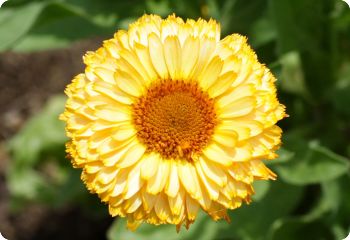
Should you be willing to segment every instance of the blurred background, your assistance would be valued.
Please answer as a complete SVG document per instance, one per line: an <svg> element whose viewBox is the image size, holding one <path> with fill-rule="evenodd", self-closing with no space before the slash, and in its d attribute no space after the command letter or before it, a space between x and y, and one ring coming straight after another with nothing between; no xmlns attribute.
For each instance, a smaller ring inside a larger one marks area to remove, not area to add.
<svg viewBox="0 0 350 240"><path fill-rule="evenodd" d="M338 0L148 0L111 1L106 0L8 0L0 10L0 231L8 240L74 239L143 240L174 239L225 240L324 240L339 240L345 238L350 229L350 51L350 9L345 2ZM267 163L278 175L277 181L255 182L256 193L251 204L230 212L232 223L214 222L202 213L188 232L184 229L177 235L174 226L156 227L144 224L135 232L126 231L124 220L110 217L104 204L94 195L89 194L80 180L80 170L72 168L69 161L65 159L64 144L66 140L63 122L58 121L58 116L63 110L65 98L62 91L75 75L83 71L82 56L87 50L95 50L118 29L127 29L128 25L145 13L155 13L164 17L173 12L184 18L214 18L221 23L222 37L232 33L239 33L247 36L260 61L266 64L276 76L280 101L287 106L287 113L291 116L278 124L284 129L283 143L277 160Z"/></svg>

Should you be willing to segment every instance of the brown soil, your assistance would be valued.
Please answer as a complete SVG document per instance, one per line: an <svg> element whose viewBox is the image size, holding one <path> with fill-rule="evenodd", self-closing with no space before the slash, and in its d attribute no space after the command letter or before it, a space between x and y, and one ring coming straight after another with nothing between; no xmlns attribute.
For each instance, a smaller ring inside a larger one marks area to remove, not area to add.
<svg viewBox="0 0 350 240"><path fill-rule="evenodd" d="M102 219L84 215L84 212L78 207L64 207L60 209L49 209L40 205L29 205L25 210L15 214L10 210L9 195L6 185L5 178L5 174L8 164L11 160L5 149L5 144L23 125L28 118L39 111L42 107L47 99L54 94L62 93L66 85L71 81L72 77L83 70L82 55L88 50L95 50L101 43L101 39L94 39L77 43L68 49L46 51L42 52L26 54L8 52L0 54L0 231L8 240L51 239L105 239L105 233L111 223L112 219L108 218Z"/></svg>

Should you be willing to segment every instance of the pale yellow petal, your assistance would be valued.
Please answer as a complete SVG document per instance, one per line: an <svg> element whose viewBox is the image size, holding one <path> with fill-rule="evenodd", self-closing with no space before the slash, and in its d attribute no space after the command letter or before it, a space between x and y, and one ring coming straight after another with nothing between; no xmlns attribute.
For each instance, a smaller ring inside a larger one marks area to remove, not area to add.
<svg viewBox="0 0 350 240"><path fill-rule="evenodd" d="M144 91L144 86L142 86L138 80L133 77L128 73L120 70L117 70L115 74L115 80L119 88L126 93L131 95L135 97L138 97L142 95Z"/></svg>
<svg viewBox="0 0 350 240"><path fill-rule="evenodd" d="M164 41L164 55L167 68L171 79L174 80L179 80L179 79L181 75L181 48L180 43L177 37L175 36L168 36Z"/></svg>
<svg viewBox="0 0 350 240"><path fill-rule="evenodd" d="M158 75L161 79L167 79L168 77L168 72L164 56L163 45L159 38L156 34L152 33L151 33L148 38L148 44L151 61Z"/></svg>
<svg viewBox="0 0 350 240"><path fill-rule="evenodd" d="M169 177L170 169L170 164L168 160L162 160L160 161L159 162L159 166L155 175L148 180L147 187L147 192L151 193L152 194L156 194L162 191L164 188L166 184Z"/></svg>
<svg viewBox="0 0 350 240"><path fill-rule="evenodd" d="M230 71L223 74L218 77L217 81L214 82L208 89L209 96L212 98L215 98L226 92L230 87L235 80L237 75L235 72L231 71Z"/></svg>
<svg viewBox="0 0 350 240"><path fill-rule="evenodd" d="M219 117L224 119L228 119L232 118L241 117L248 114L253 111L253 110L255 106L255 101L256 101L254 97L245 97L233 102L226 106L220 109Z"/></svg>
<svg viewBox="0 0 350 240"><path fill-rule="evenodd" d="M148 180L154 176L157 171L158 167L159 169L159 165L160 157L155 154L146 154L145 156L144 154L142 161L143 161L141 171L141 177L146 180Z"/></svg>
<svg viewBox="0 0 350 240"><path fill-rule="evenodd" d="M202 169L206 176L210 179L215 183L221 187L223 187L227 182L227 178L226 174L223 169L216 164L209 160L202 157L199 158L199 163Z"/></svg>
<svg viewBox="0 0 350 240"><path fill-rule="evenodd" d="M218 56L214 56L216 57L213 57L207 66L207 67L202 70L197 79L201 88L204 90L206 90L216 81L217 81L222 69L222 61Z"/></svg>
<svg viewBox="0 0 350 240"><path fill-rule="evenodd" d="M124 191L124 196L122 196L126 199L128 199L135 195L138 191L139 192L144 183L140 176L141 164L137 164L133 169L131 169L129 173L127 182L126 187Z"/></svg>
<svg viewBox="0 0 350 240"><path fill-rule="evenodd" d="M125 155L122 156L118 162L116 162L116 166L120 168L126 168L131 166L138 162L142 157L144 154L146 150L146 147L141 144L137 143L133 145L132 145L125 154Z"/></svg>
<svg viewBox="0 0 350 240"><path fill-rule="evenodd" d="M186 81L194 70L197 62L198 61L199 51L199 39L192 36L189 36L185 41L185 42L182 47L182 58L181 62L182 78Z"/></svg>
<svg viewBox="0 0 350 240"><path fill-rule="evenodd" d="M193 199L187 195L186 196L186 205L187 215L189 220L194 220L196 217L199 209L199 205L198 202Z"/></svg>
<svg viewBox="0 0 350 240"><path fill-rule="evenodd" d="M199 198L201 194L200 192L197 174L192 164L186 162L182 162L178 164L178 174L182 185L186 190L193 198L197 199Z"/></svg>
<svg viewBox="0 0 350 240"><path fill-rule="evenodd" d="M124 141L136 135L137 131L136 130L133 126L131 122L126 122L125 124L121 125L116 128L116 132L112 135L112 138L118 141Z"/></svg>
<svg viewBox="0 0 350 240"><path fill-rule="evenodd" d="M178 192L180 187L178 173L177 163L174 161L173 160L170 164L170 170L169 179L167 184L165 188L165 192L168 196L173 197L175 197Z"/></svg>
<svg viewBox="0 0 350 240"><path fill-rule="evenodd" d="M208 193L211 200L215 200L218 198L220 191L220 186L216 184L206 176L199 162L197 161L195 164L198 175L199 178L204 185L205 187L205 189Z"/></svg>

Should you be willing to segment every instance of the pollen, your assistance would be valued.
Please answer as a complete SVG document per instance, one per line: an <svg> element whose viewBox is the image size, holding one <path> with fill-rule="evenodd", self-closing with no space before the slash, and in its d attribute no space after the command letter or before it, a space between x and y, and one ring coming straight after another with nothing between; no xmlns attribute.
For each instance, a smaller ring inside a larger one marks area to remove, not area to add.
<svg viewBox="0 0 350 240"><path fill-rule="evenodd" d="M211 138L217 121L215 111L213 99L209 98L208 94L202 91L196 83L186 83L182 81L173 81L167 80L159 83L148 89L145 95L138 100L133 106L133 119L137 132L137 136L141 142L147 146L147 150L151 152L157 152L164 157L169 159L184 159L191 162L196 154L200 154Z"/></svg>

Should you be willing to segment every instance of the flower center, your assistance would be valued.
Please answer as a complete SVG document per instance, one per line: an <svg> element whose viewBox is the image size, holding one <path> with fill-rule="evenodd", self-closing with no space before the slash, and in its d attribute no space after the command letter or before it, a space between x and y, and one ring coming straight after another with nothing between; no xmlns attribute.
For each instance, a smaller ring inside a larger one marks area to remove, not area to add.
<svg viewBox="0 0 350 240"><path fill-rule="evenodd" d="M189 161L193 161L193 156L201 151L208 143L213 133L216 122L216 117L213 100L209 98L208 94L200 90L197 84L193 83L186 83L182 81L174 81L168 80L157 84L148 89L146 94L140 98L133 106L133 120L136 127L138 139L147 146L148 151L153 152L157 152L166 158L176 159L177 158L183 158Z"/></svg>

